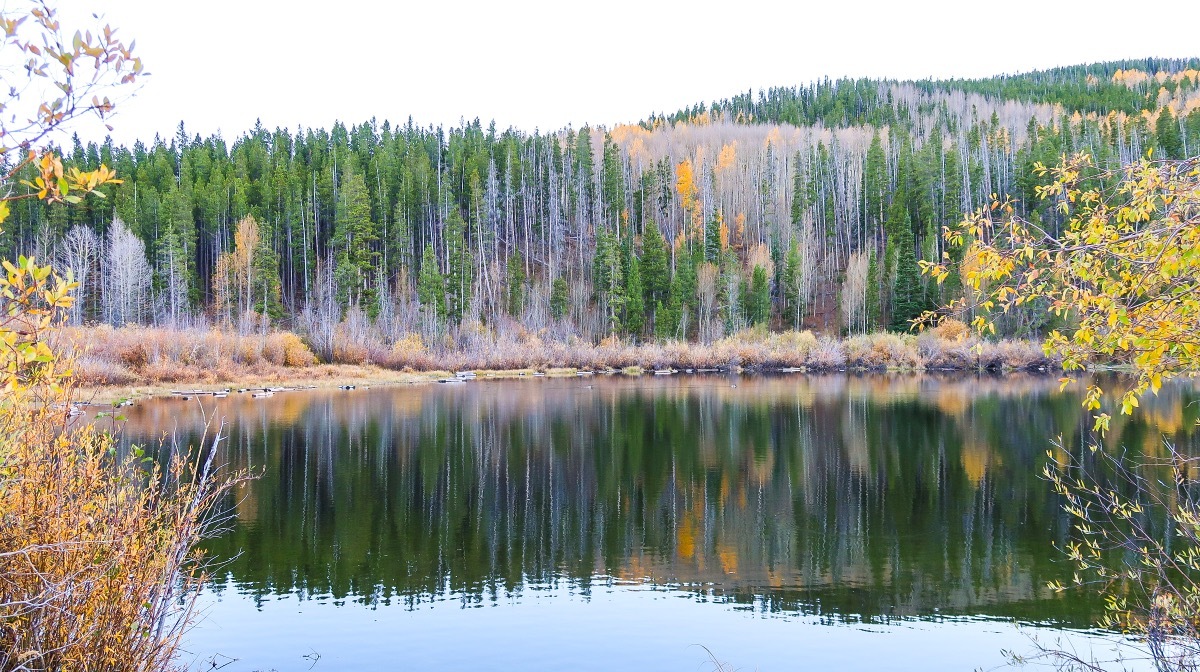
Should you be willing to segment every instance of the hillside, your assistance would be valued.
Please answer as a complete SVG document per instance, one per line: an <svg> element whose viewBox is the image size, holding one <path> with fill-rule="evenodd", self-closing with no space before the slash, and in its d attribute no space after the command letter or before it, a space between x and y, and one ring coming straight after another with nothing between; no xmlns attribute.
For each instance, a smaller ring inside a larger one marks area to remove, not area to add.
<svg viewBox="0 0 1200 672"><path fill-rule="evenodd" d="M905 324L907 319L945 297L917 275L915 259L941 254L940 229L1000 194L1015 195L1024 214L1053 225L1058 214L1034 199L1034 165L1077 150L1092 153L1101 166L1116 167L1146 154L1174 158L1200 154L1200 60L1141 59L974 80L916 81L835 80L741 95L627 125L531 133L473 122L450 128L376 122L292 131L257 126L234 140L189 135L181 122L177 136L128 147L77 143L65 153L84 169L107 163L126 181L101 198L71 208L29 200L15 208L0 242L0 254L50 257L82 283L73 322L230 325L246 330L271 324L300 331L321 353L335 326L391 343L410 333L464 343L479 334L537 333L546 338L714 339L755 324L853 334ZM1044 314L1033 310L1010 316L1002 325L1011 335L1032 335L1047 327Z"/></svg>

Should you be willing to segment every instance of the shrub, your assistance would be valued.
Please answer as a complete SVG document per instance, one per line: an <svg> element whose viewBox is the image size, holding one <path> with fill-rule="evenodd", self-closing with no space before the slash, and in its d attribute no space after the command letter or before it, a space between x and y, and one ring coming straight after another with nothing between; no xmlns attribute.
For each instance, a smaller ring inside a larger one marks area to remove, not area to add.
<svg viewBox="0 0 1200 672"><path fill-rule="evenodd" d="M289 367L307 367L316 365L317 359L314 353L295 333L285 332L280 337L283 352L281 365Z"/></svg>
<svg viewBox="0 0 1200 672"><path fill-rule="evenodd" d="M211 447L206 460L191 459L185 451L175 452L163 468L145 466L138 450L114 458L113 438L90 427L70 428L65 418L70 377L45 340L55 316L71 305L70 285L49 277L49 270L24 259L0 281L0 337L8 346L0 350L0 670L161 670L171 665L203 578L192 550L207 528L209 508L236 480L217 481L213 476ZM150 357L143 343L123 348L129 362L145 367Z"/></svg>

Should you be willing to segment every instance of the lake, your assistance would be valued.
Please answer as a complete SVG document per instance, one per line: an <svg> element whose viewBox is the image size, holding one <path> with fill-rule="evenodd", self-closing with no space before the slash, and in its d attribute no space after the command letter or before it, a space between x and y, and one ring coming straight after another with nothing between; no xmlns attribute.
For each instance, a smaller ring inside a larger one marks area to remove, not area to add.
<svg viewBox="0 0 1200 672"><path fill-rule="evenodd" d="M123 440L150 444L167 434L195 442L207 416L228 422L222 455L230 466L261 474L226 503L238 516L230 528L204 546L217 570L201 600L203 618L187 638L185 661L195 669L258 670L425 669L713 670L718 661L729 669L960 670L1002 665L1002 649L1030 651L1029 636L1106 647L1089 629L1103 609L1093 593L1049 591L1047 581L1071 579L1071 568L1054 548L1068 539L1069 523L1040 473L1052 437L1062 435L1064 450L1084 451L1091 420L1081 406L1082 384L1060 391L1057 376L916 375L746 376L704 375L477 380L462 384L283 392L271 398L157 399L130 408ZM1147 401L1136 419L1115 418L1106 444L1160 455L1162 433L1193 450L1200 393L1178 385Z"/></svg>

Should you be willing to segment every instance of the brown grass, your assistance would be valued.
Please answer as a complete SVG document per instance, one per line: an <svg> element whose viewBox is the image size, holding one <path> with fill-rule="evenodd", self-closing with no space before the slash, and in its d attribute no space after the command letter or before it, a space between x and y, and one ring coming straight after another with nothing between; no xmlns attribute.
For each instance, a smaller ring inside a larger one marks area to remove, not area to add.
<svg viewBox="0 0 1200 672"><path fill-rule="evenodd" d="M74 327L61 329L53 339L57 350L75 358L74 373L76 384L83 386L112 386L116 385L196 382L215 383L252 377L269 378L285 377L295 369L309 368L317 364L316 357L298 336L290 332L272 332L265 335L243 335L215 330L132 327L115 328L106 325L93 327Z"/></svg>
<svg viewBox="0 0 1200 672"><path fill-rule="evenodd" d="M220 331L132 327L116 329L107 326L63 329L56 340L59 348L77 355L76 374L80 384L89 387L193 383L217 385L259 381L331 380L339 377L378 379L387 371L404 372L582 369L592 370L734 368L750 369L803 368L815 371L847 369L904 370L1026 369L1058 366L1058 362L1044 355L1039 343L1027 341L981 341L962 323L947 323L922 334L879 333L840 340L803 331L769 333L763 330L748 330L711 343L657 342L639 344L612 338L594 344L571 336L558 340L521 329L501 336L477 327L429 341L412 332L390 342L372 333L352 340L345 330L339 330L334 346L334 363L320 364L299 336L288 331L246 336Z"/></svg>

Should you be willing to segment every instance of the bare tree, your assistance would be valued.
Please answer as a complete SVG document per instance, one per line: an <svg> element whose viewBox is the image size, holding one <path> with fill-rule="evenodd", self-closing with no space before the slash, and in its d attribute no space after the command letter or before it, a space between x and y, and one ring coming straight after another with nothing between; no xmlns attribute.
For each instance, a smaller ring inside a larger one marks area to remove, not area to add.
<svg viewBox="0 0 1200 672"><path fill-rule="evenodd" d="M102 242L99 236L87 226L77 225L71 228L55 248L55 264L61 273L65 273L78 284L75 294L75 300L71 307L67 318L70 324L77 325L82 323L85 309L90 295L93 270L101 254Z"/></svg>
<svg viewBox="0 0 1200 672"><path fill-rule="evenodd" d="M860 251L852 254L849 259L846 270L842 291L842 299L841 303L844 323L849 333L866 333L868 325L866 303L870 258L870 251Z"/></svg>
<svg viewBox="0 0 1200 672"><path fill-rule="evenodd" d="M314 292L310 297L300 317L300 323L319 357L328 362L332 360L337 326L341 319L341 311L337 296L337 287L333 269L333 261L330 257L318 266Z"/></svg>
<svg viewBox="0 0 1200 672"><path fill-rule="evenodd" d="M110 229L105 247L105 262L103 266L103 318L109 323L115 326L141 322L148 306L152 272L145 253L145 246L141 239L131 232L120 218L115 218Z"/></svg>

